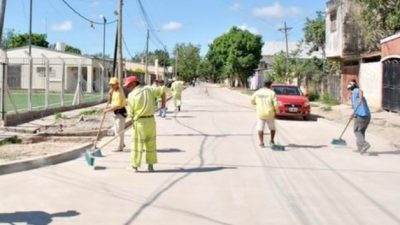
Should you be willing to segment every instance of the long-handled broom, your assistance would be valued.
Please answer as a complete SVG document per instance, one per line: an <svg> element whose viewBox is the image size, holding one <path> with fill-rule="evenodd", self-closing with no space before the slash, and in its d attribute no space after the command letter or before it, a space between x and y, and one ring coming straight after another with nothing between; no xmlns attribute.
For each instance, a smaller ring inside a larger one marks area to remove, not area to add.
<svg viewBox="0 0 400 225"><path fill-rule="evenodd" d="M119 137L119 135L123 133L134 124L132 122L132 125L127 127L126 128L122 130L116 135L99 147L98 147L93 151L99 151L103 148L109 144L117 138ZM85 159L88 165L93 166L95 161L95 160L94 156L90 150L87 150L85 154Z"/></svg>
<svg viewBox="0 0 400 225"><path fill-rule="evenodd" d="M333 139L331 142L332 145L336 145L345 146L347 145L346 141L343 139L342 138L342 137L347 129L347 128L354 117L357 110L360 105L357 105L356 109L355 109L342 132L338 139Z"/></svg>

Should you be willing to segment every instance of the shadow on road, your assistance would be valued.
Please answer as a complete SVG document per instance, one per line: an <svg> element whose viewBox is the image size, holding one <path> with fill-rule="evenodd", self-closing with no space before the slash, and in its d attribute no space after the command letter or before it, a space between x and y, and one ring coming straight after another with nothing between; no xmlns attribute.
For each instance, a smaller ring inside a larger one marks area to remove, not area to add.
<svg viewBox="0 0 400 225"><path fill-rule="evenodd" d="M237 169L237 167L197 167L195 168L186 168L170 169L160 170L156 170L155 173L198 173L209 172L213 172L221 170L230 169Z"/></svg>
<svg viewBox="0 0 400 225"><path fill-rule="evenodd" d="M0 224L12 224L23 223L31 225L47 225L53 222L52 218L57 217L69 217L78 216L80 213L74 210L70 210L68 211L55 213L51 214L43 211L28 211L24 212L4 213L0 213Z"/></svg>
<svg viewBox="0 0 400 225"><path fill-rule="evenodd" d="M314 114L310 114L306 120L303 120L301 116L297 117L277 117L277 119L282 120L288 121L301 122L317 122L319 118L325 118L322 116Z"/></svg>
<svg viewBox="0 0 400 225"><path fill-rule="evenodd" d="M160 153L171 153L184 152L183 150L175 148L168 148L164 149L157 149L157 152Z"/></svg>
<svg viewBox="0 0 400 225"><path fill-rule="evenodd" d="M311 148L315 149L319 148L328 147L328 145L304 145L292 144L288 144L287 147L294 148Z"/></svg>
<svg viewBox="0 0 400 225"><path fill-rule="evenodd" d="M400 155L400 150L396 150L394 151L390 151L374 152L367 152L369 156L373 156L386 155Z"/></svg>

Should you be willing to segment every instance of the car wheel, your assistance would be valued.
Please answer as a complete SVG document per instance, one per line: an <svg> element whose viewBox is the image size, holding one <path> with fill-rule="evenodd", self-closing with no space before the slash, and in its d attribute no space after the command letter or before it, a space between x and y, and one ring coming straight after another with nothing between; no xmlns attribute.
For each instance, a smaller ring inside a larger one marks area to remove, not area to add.
<svg viewBox="0 0 400 225"><path fill-rule="evenodd" d="M309 116L303 116L303 120L306 121L310 120L309 119Z"/></svg>

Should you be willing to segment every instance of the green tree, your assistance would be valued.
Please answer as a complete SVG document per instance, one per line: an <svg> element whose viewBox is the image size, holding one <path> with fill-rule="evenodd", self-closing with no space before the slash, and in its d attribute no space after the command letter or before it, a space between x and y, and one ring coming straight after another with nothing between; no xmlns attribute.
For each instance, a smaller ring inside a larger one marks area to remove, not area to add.
<svg viewBox="0 0 400 225"><path fill-rule="evenodd" d="M400 0L358 0L361 4L362 8L361 13L361 19L357 21L360 25L364 39L367 49L371 51L379 49L380 45L378 41L399 31L400 31Z"/></svg>
<svg viewBox="0 0 400 225"><path fill-rule="evenodd" d="M161 50L157 49L159 50L155 50L153 54L155 57L155 58L159 60L159 65L164 67L165 66L170 66L170 60L169 53L165 50Z"/></svg>
<svg viewBox="0 0 400 225"><path fill-rule="evenodd" d="M5 33L3 35L2 39L1 46L3 49L7 49L11 40L12 39L17 35L14 29L7 29Z"/></svg>
<svg viewBox="0 0 400 225"><path fill-rule="evenodd" d="M200 63L198 67L198 73L199 77L201 77L207 80L210 80L214 82L218 82L220 78L219 75L218 71L216 70L212 64L207 58L203 58Z"/></svg>
<svg viewBox="0 0 400 225"><path fill-rule="evenodd" d="M232 27L228 32L216 38L210 46L207 57L213 65L218 71L222 71L225 76L229 78L238 78L241 82L243 86L247 87L247 79L254 74L254 70L258 67L261 58L261 54L263 43L261 36L253 34L249 31L240 29L236 27Z"/></svg>
<svg viewBox="0 0 400 225"><path fill-rule="evenodd" d="M6 47L9 49L10 48L15 48L25 46L29 44L29 35L28 33L20 34L14 34L16 33L12 34L8 42ZM48 37L44 34L38 34L34 33L33 35L32 33L32 45L48 48L49 44L46 39Z"/></svg>
<svg viewBox="0 0 400 225"><path fill-rule="evenodd" d="M321 50L323 55L323 58L325 58L325 46L326 42L325 37L325 17L322 12L317 12L317 18L313 19L306 18L306 21L303 29L304 33L304 42L311 46L311 52Z"/></svg>
<svg viewBox="0 0 400 225"><path fill-rule="evenodd" d="M270 70L268 71L268 75L274 82L283 83L287 81L287 73L289 69L288 59L287 58L286 53L282 52L278 53L273 56L272 63Z"/></svg>
<svg viewBox="0 0 400 225"><path fill-rule="evenodd" d="M185 81L189 81L193 79L198 77L198 67L200 64L201 59L200 54L200 46L197 46L190 43L186 44L185 43L181 43L176 45L175 48L174 53L175 51L175 57L177 54L178 58L178 76Z"/></svg>
<svg viewBox="0 0 400 225"><path fill-rule="evenodd" d="M69 45L66 45L65 48L65 52L76 54L80 55L82 54L80 49L77 48Z"/></svg>

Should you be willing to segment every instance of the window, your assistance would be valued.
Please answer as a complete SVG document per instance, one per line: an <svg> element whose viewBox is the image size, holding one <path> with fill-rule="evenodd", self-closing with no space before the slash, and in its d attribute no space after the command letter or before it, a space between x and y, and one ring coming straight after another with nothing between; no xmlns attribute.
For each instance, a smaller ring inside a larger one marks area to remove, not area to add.
<svg viewBox="0 0 400 225"><path fill-rule="evenodd" d="M39 77L45 77L46 69L46 67L37 67L36 70L37 74L38 72ZM52 67L49 67L49 74L50 76L48 77L55 77L56 75L55 69L54 71Z"/></svg>
<svg viewBox="0 0 400 225"><path fill-rule="evenodd" d="M330 20L330 31L331 33L336 32L337 28L337 11L335 10L333 11L331 11L329 16Z"/></svg>

